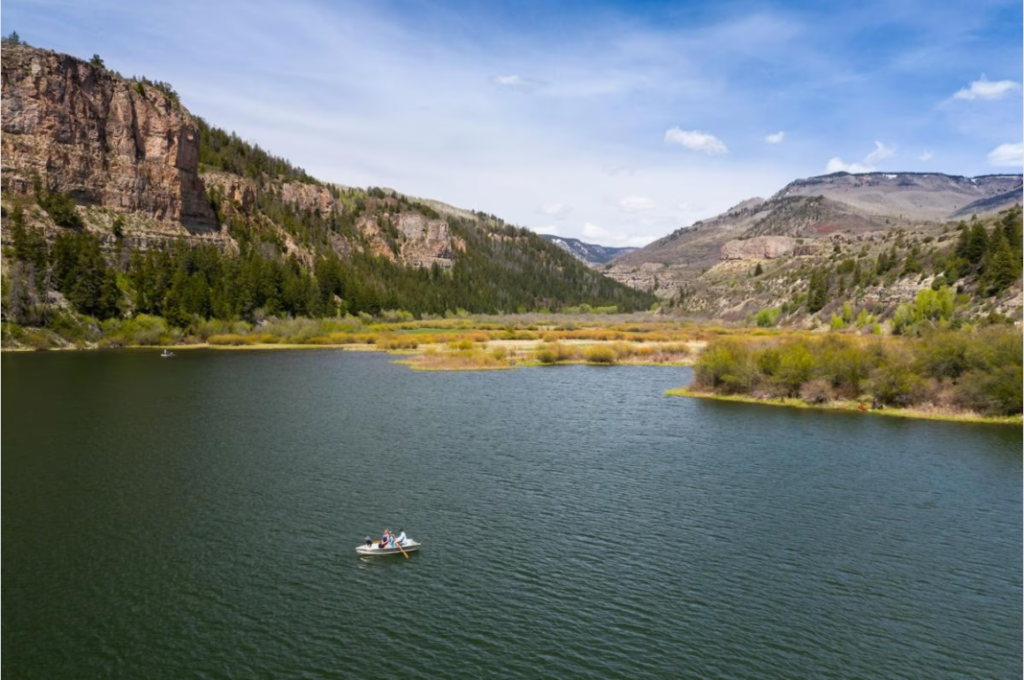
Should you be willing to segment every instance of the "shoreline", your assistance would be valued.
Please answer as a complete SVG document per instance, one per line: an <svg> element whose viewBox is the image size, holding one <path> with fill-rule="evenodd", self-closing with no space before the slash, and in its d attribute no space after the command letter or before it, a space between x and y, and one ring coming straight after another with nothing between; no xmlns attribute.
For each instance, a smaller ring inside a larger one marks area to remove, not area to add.
<svg viewBox="0 0 1024 680"><path fill-rule="evenodd" d="M146 345L127 345L119 347L100 347L96 346L55 348L42 351L160 351L166 349L172 352L202 350L227 351L265 351L324 350L358 352L377 352L405 357L391 362L418 372L502 371L523 368L580 365L612 368L618 366L638 366L672 368L693 366L696 358L692 355L683 361L642 361L634 355L612 363L590 362L578 358L548 363L516 357L512 361L493 364L466 363L463 357L445 352L435 354L436 361L428 365L422 358L428 355L428 349L437 349L437 345L426 345L414 350L384 349L375 344L359 343L327 344L285 343L217 344L204 342L188 344ZM946 422L1021 426L1024 422L1023 416L985 416L972 412L944 412L933 410L896 408L862 409L858 401L835 401L824 404L809 404L798 398L765 399L744 395L724 395L681 388L665 390L665 396L702 399L767 406L842 412L910 419ZM1 351L16 353L40 351L21 347L4 347ZM495 346L504 343L511 345L524 341L499 341L491 341ZM606 341L585 343L592 345L613 344Z"/></svg>
<svg viewBox="0 0 1024 680"><path fill-rule="evenodd" d="M410 370L439 372L450 371L478 371L507 370L525 367L545 367L579 365L607 367L622 366L640 366L674 368L691 367L696 363L696 357L663 361L646 361L634 355L622 358L610 363L596 362L575 358L546 363L520 355L510 355L511 362L504 360L497 364L466 365L460 362L461 357L454 351L449 352L444 344L428 344L412 349L399 349L383 348L375 344L361 343L270 343L216 344L205 342L185 344L129 345L103 347L98 345L57 347L40 350L24 347L0 347L3 352L26 353L112 351L124 351L135 352L168 350L175 353L201 350L224 351L266 351L321 350L360 352L375 352L405 357L391 363L407 366ZM500 347L527 352L532 352L543 346L542 342L516 340L491 340L486 344L493 348ZM585 346L595 346L621 344L621 341L570 341L563 343ZM433 350L438 361L430 366L421 360Z"/></svg>
<svg viewBox="0 0 1024 680"><path fill-rule="evenodd" d="M665 396L702 399L729 402L824 411L835 411L920 420L991 425L1008 425L1021 426L1024 422L1021 416L985 416L972 412L944 413L930 410L893 408L875 409L861 409L858 401L837 401L819 405L809 404L798 398L765 399L744 395L724 395L694 391L687 388L666 389Z"/></svg>

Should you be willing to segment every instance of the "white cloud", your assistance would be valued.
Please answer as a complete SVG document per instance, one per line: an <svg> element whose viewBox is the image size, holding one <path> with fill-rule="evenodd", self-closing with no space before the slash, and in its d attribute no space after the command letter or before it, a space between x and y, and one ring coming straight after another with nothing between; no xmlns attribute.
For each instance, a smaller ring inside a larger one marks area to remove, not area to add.
<svg viewBox="0 0 1024 680"><path fill-rule="evenodd" d="M538 213L559 219L563 219L571 212L572 208L566 204L556 202L542 205L538 209Z"/></svg>
<svg viewBox="0 0 1024 680"><path fill-rule="evenodd" d="M930 151L924 151L918 157L920 161L925 162L929 161L934 157L934 153Z"/></svg>
<svg viewBox="0 0 1024 680"><path fill-rule="evenodd" d="M599 245L618 247L641 247L658 238L648 234L634 235L624 232L613 232L598 226L590 222L585 222L582 228L582 239L587 242Z"/></svg>
<svg viewBox="0 0 1024 680"><path fill-rule="evenodd" d="M977 99L988 100L998 100L1015 91L1020 89L1020 84L1010 80L994 81L989 81L983 74L979 80L971 82L969 88L963 88L953 95L953 99L968 100L973 100Z"/></svg>
<svg viewBox="0 0 1024 680"><path fill-rule="evenodd" d="M530 227L530 229L536 233L549 235L556 236L562 236L561 230L559 226L553 225L549 225L541 227Z"/></svg>
<svg viewBox="0 0 1024 680"><path fill-rule="evenodd" d="M632 212L649 210L655 208L655 202L650 198L643 196L627 196L619 200L619 206L624 210Z"/></svg>
<svg viewBox="0 0 1024 680"><path fill-rule="evenodd" d="M581 230L584 237L592 239L603 239L608 237L612 234L606 230L590 222L586 222Z"/></svg>
<svg viewBox="0 0 1024 680"><path fill-rule="evenodd" d="M998 146L988 154L988 161L990 165L1000 167L1016 167L1020 168L1024 162L1024 143L1006 143Z"/></svg>
<svg viewBox="0 0 1024 680"><path fill-rule="evenodd" d="M726 145L712 134L700 131L685 131L676 126L665 132L664 140L666 144L677 144L693 150L700 151L710 155L723 154L728 152Z"/></svg>
<svg viewBox="0 0 1024 680"><path fill-rule="evenodd" d="M852 163L847 163L838 157L833 157L826 163L826 173L844 172L853 173L862 173L873 172L876 168L864 165L856 162Z"/></svg>
<svg viewBox="0 0 1024 680"><path fill-rule="evenodd" d="M871 152L860 162L847 163L838 157L834 157L828 160L826 167L826 173L846 172L855 174L873 172L877 170L875 163L881 160L891 157L895 154L895 148L887 146L881 142L875 141L875 149Z"/></svg>
<svg viewBox="0 0 1024 680"><path fill-rule="evenodd" d="M499 87L526 93L532 93L546 83L542 81L534 78L526 77L516 74L507 75L497 76L491 79L492 83Z"/></svg>
<svg viewBox="0 0 1024 680"><path fill-rule="evenodd" d="M876 148L864 158L864 165L872 165L883 159L893 156L895 152L894 148L888 147L881 142L875 141Z"/></svg>
<svg viewBox="0 0 1024 680"><path fill-rule="evenodd" d="M785 139L785 131L779 131L779 132L772 134L767 135L764 139L765 142L771 144L778 144L782 143Z"/></svg>

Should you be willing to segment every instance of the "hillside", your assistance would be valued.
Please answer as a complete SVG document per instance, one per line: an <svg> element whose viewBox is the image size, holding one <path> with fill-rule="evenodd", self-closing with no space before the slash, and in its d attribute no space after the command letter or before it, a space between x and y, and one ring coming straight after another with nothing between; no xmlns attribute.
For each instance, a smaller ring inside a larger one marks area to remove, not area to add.
<svg viewBox="0 0 1024 680"><path fill-rule="evenodd" d="M587 305L631 310L648 308L654 298L594 272L561 249L529 231L508 225L498 218L382 189L356 189L325 183L285 161L190 114L170 84L141 77L126 78L102 65L30 46L4 44L2 60L2 164L5 321L48 324L72 310L101 319L146 313L164 316L183 329L207 317L256 320L268 316L320 316L399 309L417 316L465 310L494 313Z"/></svg>
<svg viewBox="0 0 1024 680"><path fill-rule="evenodd" d="M631 247L610 247L587 243L577 239L546 234L541 234L542 237L555 244L581 261L591 266L607 264L612 260L623 255L636 251L639 248Z"/></svg>
<svg viewBox="0 0 1024 680"><path fill-rule="evenodd" d="M808 289L810 272L821 270L834 282L843 278L834 269L852 257L864 269L882 270L883 277L857 282L852 291L841 287L839 293L853 296L881 319L892 315L899 304L913 302L917 293L939 281L958 285L964 315L994 312L1020 318L1020 247L1016 246L1017 280L996 290L984 284L985 264L978 259L970 271L962 267L956 279L943 269L961 232L980 224L989 234L1006 233L1014 247L1011 224L1020 222L1021 175L993 175L973 178L911 173L872 173L864 175L837 174L794 181L768 199L749 199L718 216L677 231L606 266L605 271L620 281L653 292L682 313L748 321L760 310L776 307L788 310L780 319L786 323L812 326L829 322L828 314L845 300L836 299L824 310L789 305ZM879 268L879 258L895 264ZM938 263L930 272L925 264Z"/></svg>
<svg viewBox="0 0 1024 680"><path fill-rule="evenodd" d="M970 178L936 173L884 173L878 172L855 174L842 172L790 182L777 196L819 196L845 204L866 215L910 221L944 221L1002 210L1021 203L1022 175L989 175Z"/></svg>

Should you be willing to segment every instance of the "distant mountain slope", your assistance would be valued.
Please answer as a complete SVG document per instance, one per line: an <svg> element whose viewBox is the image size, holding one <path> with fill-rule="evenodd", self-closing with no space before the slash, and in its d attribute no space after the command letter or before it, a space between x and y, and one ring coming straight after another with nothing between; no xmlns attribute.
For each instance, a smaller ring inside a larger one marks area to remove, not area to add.
<svg viewBox="0 0 1024 680"><path fill-rule="evenodd" d="M76 310L101 318L147 313L165 316L183 328L207 317L257 319L270 315L326 316L400 308L415 314L444 314L461 308L476 312L507 312L581 305L615 306L624 311L649 308L654 297L605 277L529 230L510 226L497 217L412 198L391 190L348 188L322 182L289 163L190 114L168 83L140 78L127 79L95 62L20 44L4 44L2 52L2 136L3 242L16 261L16 288L26 309L61 292Z"/></svg>
<svg viewBox="0 0 1024 680"><path fill-rule="evenodd" d="M934 173L885 173L879 172L856 174L842 172L793 181L775 196L819 196L846 204L867 215L895 217L909 221L943 221L951 219L972 204L982 205L997 197L1001 197L997 202L989 204L986 212L999 211L1021 202L1022 175L985 175L971 178Z"/></svg>
<svg viewBox="0 0 1024 680"><path fill-rule="evenodd" d="M610 247L587 243L574 238L563 237L547 234L540 234L543 238L555 244L581 261L592 266L605 264L618 257L639 250L635 247Z"/></svg>
<svg viewBox="0 0 1024 680"><path fill-rule="evenodd" d="M990 175L971 178L933 173L836 173L793 181L767 200L748 199L718 216L685 227L636 251L618 258L605 269L610 275L623 282L650 290L661 286L663 296L684 282L694 279L723 260L722 250L729 242L757 237L786 237L808 240L802 244L779 241L768 251L789 254L799 245L805 253L818 240L836 235L853 235L948 222L973 215L989 215L1022 203L1022 175ZM734 245L728 248L731 255L744 253L744 248ZM764 252L762 240L748 253Z"/></svg>

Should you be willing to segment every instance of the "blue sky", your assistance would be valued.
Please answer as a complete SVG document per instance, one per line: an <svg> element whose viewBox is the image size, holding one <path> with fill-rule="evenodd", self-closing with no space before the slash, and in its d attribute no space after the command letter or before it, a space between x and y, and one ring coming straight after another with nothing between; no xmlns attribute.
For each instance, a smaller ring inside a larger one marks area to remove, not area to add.
<svg viewBox="0 0 1024 680"><path fill-rule="evenodd" d="M820 2L567 2L192 2L84 2L7 0L2 12L2 33L13 31L32 44L87 58L98 52L115 71L171 82L191 111L300 165L321 179L354 186L382 186L494 214L531 229L612 245L641 245L753 196L768 196L793 179L839 170L932 171L969 175L1022 171L1022 74L1024 18L1020 1Z"/></svg>

